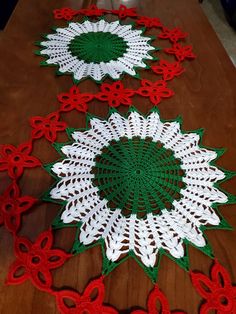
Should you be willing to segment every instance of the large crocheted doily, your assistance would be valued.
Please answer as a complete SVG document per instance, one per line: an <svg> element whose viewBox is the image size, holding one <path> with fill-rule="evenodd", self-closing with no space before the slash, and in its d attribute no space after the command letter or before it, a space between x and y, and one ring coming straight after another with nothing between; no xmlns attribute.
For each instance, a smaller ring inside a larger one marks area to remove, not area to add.
<svg viewBox="0 0 236 314"><path fill-rule="evenodd" d="M118 261L121 255L127 254L140 259L144 268L155 281L157 254L164 250L182 266L187 267L186 254L183 243L187 241L209 254L212 253L202 233L201 227L205 225L213 225L218 226L221 222L213 207L217 203L227 203L227 196L217 187L217 181L222 180L227 176L212 163L217 157L217 152L200 146L201 132L185 133L181 130L179 121L167 122L162 122L156 108L146 118L138 113L135 108L131 107L128 116L124 117L113 108L107 121L89 115L87 130L69 130L73 142L64 144L54 144L63 155L63 160L52 165L46 167L52 174L57 176L59 180L49 193L50 199L59 200L64 205L61 216L56 222L55 226L62 223L67 224L78 222L79 231L74 248L74 252L80 252L96 241L104 245L106 257L110 262L110 269L114 267L112 263Z"/></svg>

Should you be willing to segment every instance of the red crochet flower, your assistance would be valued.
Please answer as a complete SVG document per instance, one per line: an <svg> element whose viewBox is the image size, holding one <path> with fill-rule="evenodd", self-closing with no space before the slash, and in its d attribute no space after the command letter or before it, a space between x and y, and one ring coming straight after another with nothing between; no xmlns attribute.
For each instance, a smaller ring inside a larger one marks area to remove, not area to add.
<svg viewBox="0 0 236 314"><path fill-rule="evenodd" d="M70 89L69 93L62 93L57 96L58 100L62 103L60 110L60 111L65 112L71 111L71 110L75 109L81 112L86 112L88 108L87 103L91 101L94 97L94 95L86 93L80 93L80 92L79 88L75 85Z"/></svg>
<svg viewBox="0 0 236 314"><path fill-rule="evenodd" d="M156 285L149 295L148 301L147 303L148 311L139 310L131 311L133 312L131 314L175 314L184 314L184 312L180 311L170 311L169 304L167 299L164 294L160 291L157 285ZM161 310L160 312L157 308L157 304L161 306Z"/></svg>
<svg viewBox="0 0 236 314"><path fill-rule="evenodd" d="M155 66L151 66L151 69L157 74L163 75L162 76L165 81L173 79L176 76L178 76L184 72L185 70L181 65L179 62L176 62L172 63L168 61L164 60L160 60L159 65Z"/></svg>
<svg viewBox="0 0 236 314"><path fill-rule="evenodd" d="M217 314L221 314L225 313L230 314L236 313L236 287L232 286L230 277L226 269L216 260L211 270L211 278L201 273L197 273L191 272L191 279L194 286L198 292L205 300L200 309L200 314L206 314L210 312L208 311L215 310Z"/></svg>
<svg viewBox="0 0 236 314"><path fill-rule="evenodd" d="M98 8L97 6L93 4L94 5L92 5L86 9L84 9L80 10L81 13L87 16L102 16L106 11L107 13L107 10Z"/></svg>
<svg viewBox="0 0 236 314"><path fill-rule="evenodd" d="M53 236L51 230L41 233L38 237L34 244L26 238L22 237L16 237L14 247L15 252L16 260L10 267L7 279L5 284L19 284L24 282L25 280L30 279L34 285L38 288L42 290L51 291L52 281L52 276L50 270L57 268L63 265L70 255L61 250L57 249L52 249L53 240Z"/></svg>
<svg viewBox="0 0 236 314"><path fill-rule="evenodd" d="M192 46L190 45L186 46L182 46L178 43L176 43L170 48L165 48L164 50L166 53L175 55L178 61L184 61L186 59L194 59L196 57L194 53L192 51Z"/></svg>
<svg viewBox="0 0 236 314"><path fill-rule="evenodd" d="M137 90L137 94L138 94L145 97L149 97L151 102L155 105L159 104L162 98L168 98L175 94L174 93L171 89L167 88L167 85L165 81L161 80L154 82L148 81L150 80L143 79L141 82L142 87L141 87Z"/></svg>
<svg viewBox="0 0 236 314"><path fill-rule="evenodd" d="M152 18L144 16L140 16L136 21L136 25L146 26L144 27L148 28L157 27L162 27L162 25L159 18Z"/></svg>
<svg viewBox="0 0 236 314"><path fill-rule="evenodd" d="M180 28L176 27L172 29L164 28L162 30L162 34L161 32L158 36L158 38L164 39L168 39L172 42L177 42L178 40L186 38L188 35L188 33L184 32L182 32Z"/></svg>
<svg viewBox="0 0 236 314"><path fill-rule="evenodd" d="M70 8L64 7L66 8L56 9L53 11L54 17L55 19L59 19L72 20L74 16L78 14L80 12L75 10L74 10Z"/></svg>
<svg viewBox="0 0 236 314"><path fill-rule="evenodd" d="M126 105L131 105L132 103L131 97L135 94L135 91L134 91L130 89L125 89L123 83L122 85L121 81L117 81L110 85L111 84L103 83L101 86L101 92L96 95L96 98L102 101L107 101L110 107L117 107L121 105L121 104Z"/></svg>
<svg viewBox="0 0 236 314"><path fill-rule="evenodd" d="M45 136L45 138L51 142L55 141L57 136L57 132L66 130L66 126L67 126L65 122L61 121L59 121L60 116L57 112L49 114L45 117L37 116L31 118L30 121L30 125L34 128L32 131L32 137L37 139L43 137L41 136Z"/></svg>
<svg viewBox="0 0 236 314"><path fill-rule="evenodd" d="M137 8L128 8L124 5L120 5L119 9L117 10L111 10L111 13L116 14L118 15L120 19L122 19L128 17L135 17L137 16L136 9Z"/></svg>
<svg viewBox="0 0 236 314"><path fill-rule="evenodd" d="M0 225L4 224L9 231L15 233L17 232L20 226L21 222L21 214L31 208L32 206L36 201L36 199L30 196L20 196L20 191L18 186L14 181L5 191L0 197Z"/></svg>
<svg viewBox="0 0 236 314"><path fill-rule="evenodd" d="M23 143L16 147L10 144L2 145L0 151L0 171L8 170L8 173L11 178L19 178L23 173L24 168L31 168L42 165L41 164L41 162L35 157L28 155L31 153L32 149L32 144L30 143Z"/></svg>
<svg viewBox="0 0 236 314"><path fill-rule="evenodd" d="M76 292L68 290L64 290L54 293L56 297L58 309L59 309L60 313L65 314L119 314L116 310L109 306L104 306L103 303L104 298L105 290L103 282L103 277L99 277L101 278L91 281L88 285L82 295ZM92 298L93 294L97 289L97 293L95 298L96 299ZM71 306L70 307L66 301L70 301Z"/></svg>

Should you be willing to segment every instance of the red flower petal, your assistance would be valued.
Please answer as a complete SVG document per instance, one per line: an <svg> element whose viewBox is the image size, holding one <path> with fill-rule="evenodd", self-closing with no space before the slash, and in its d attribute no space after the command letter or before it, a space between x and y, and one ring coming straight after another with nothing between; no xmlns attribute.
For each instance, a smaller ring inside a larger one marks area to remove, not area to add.
<svg viewBox="0 0 236 314"><path fill-rule="evenodd" d="M24 155L29 155L32 151L32 144L30 143L23 143L19 145L17 150Z"/></svg>
<svg viewBox="0 0 236 314"><path fill-rule="evenodd" d="M29 278L29 274L27 273L24 265L21 261L17 260L10 266L8 274L6 281L6 284L9 285L21 284L22 283Z"/></svg>
<svg viewBox="0 0 236 314"><path fill-rule="evenodd" d="M32 130L32 138L38 139L41 138L44 134L44 133L43 129L36 129Z"/></svg>
<svg viewBox="0 0 236 314"><path fill-rule="evenodd" d="M56 300L59 311L64 314L70 314L75 313L77 304L78 304L80 299L80 295L77 293L73 291L67 290L63 290L56 292L55 297L56 295ZM65 301L70 301L71 307L68 306L68 302Z"/></svg>
<svg viewBox="0 0 236 314"><path fill-rule="evenodd" d="M212 268L211 272L211 276L213 281L214 282L220 287L224 288L225 287L231 287L231 280L229 275L225 268L221 265L220 266L219 262L215 262L215 263Z"/></svg>
<svg viewBox="0 0 236 314"><path fill-rule="evenodd" d="M47 269L41 269L43 270L37 269L35 270L33 269L30 270L31 276L30 278L32 282L38 289L46 291L50 291L50 287L52 286L52 276L49 270Z"/></svg>
<svg viewBox="0 0 236 314"><path fill-rule="evenodd" d="M199 273L193 273L192 272L191 277L193 284L198 292L202 297L207 299L211 295L214 290L214 286L212 282L208 277L203 274Z"/></svg>
<svg viewBox="0 0 236 314"><path fill-rule="evenodd" d="M41 163L36 157L32 156L23 156L24 158L23 168L24 167L30 168L34 167L42 165L41 164Z"/></svg>
<svg viewBox="0 0 236 314"><path fill-rule="evenodd" d="M18 203L19 201L17 211L20 213L22 213L28 210L36 201L36 199L32 197L28 196L25 196L18 198Z"/></svg>
<svg viewBox="0 0 236 314"><path fill-rule="evenodd" d="M27 257L30 251L31 251L32 245L31 241L30 241L26 238L20 237L16 237L14 245L15 254L22 262L26 262L27 261Z"/></svg>
<svg viewBox="0 0 236 314"><path fill-rule="evenodd" d="M8 164L8 173L11 178L20 178L18 177L22 176L24 167L22 166L24 165L20 164L17 165L13 163L14 164Z"/></svg>
<svg viewBox="0 0 236 314"><path fill-rule="evenodd" d="M42 250L50 250L52 246L53 242L53 236L51 230L48 230L41 233L36 240L34 244L34 248Z"/></svg>
<svg viewBox="0 0 236 314"><path fill-rule="evenodd" d="M90 299L90 302L96 304L96 306L101 306L105 295L105 290L103 282L103 277L99 277L101 278L94 280L89 283L84 292L83 297ZM97 290L97 294L96 298L92 300L92 295L95 290Z"/></svg>
<svg viewBox="0 0 236 314"><path fill-rule="evenodd" d="M177 311L171 312L170 310L168 301L166 297L159 289L157 285L156 285L149 295L147 304L148 310L147 312L142 310L138 310L132 311L132 313L130 314L169 314L173 313L178 314L184 314L184 312L180 311L175 312ZM157 308L157 306L158 304L160 309L161 307L161 311L160 312Z"/></svg>
<svg viewBox="0 0 236 314"><path fill-rule="evenodd" d="M63 263L64 265L66 258L67 260L69 255L61 250L57 249L54 249L47 252L48 264L49 269L54 269L59 267L63 265Z"/></svg>
<svg viewBox="0 0 236 314"><path fill-rule="evenodd" d="M3 157L7 157L16 151L16 149L13 145L9 144L5 144L7 145L2 145L0 153Z"/></svg>

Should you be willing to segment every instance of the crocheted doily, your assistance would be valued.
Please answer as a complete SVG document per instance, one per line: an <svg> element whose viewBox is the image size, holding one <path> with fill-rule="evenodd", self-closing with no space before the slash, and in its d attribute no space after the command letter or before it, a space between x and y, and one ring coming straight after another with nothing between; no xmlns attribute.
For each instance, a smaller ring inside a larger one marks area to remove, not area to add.
<svg viewBox="0 0 236 314"><path fill-rule="evenodd" d="M50 34L46 36L47 41L42 41L38 43L42 48L37 54L49 57L43 64L46 65L58 65L60 73L72 73L76 81L89 77L99 82L108 75L113 79L119 79L124 72L132 76L137 76L136 72L136 68L147 68L146 60L151 60L156 59L149 53L156 49L149 44L152 38L143 35L145 29L139 30L134 29L133 24L121 25L120 21L108 22L101 18L99 21L92 21L86 20L82 23L78 22L71 22L67 28L55 28L55 34Z"/></svg>
<svg viewBox="0 0 236 314"><path fill-rule="evenodd" d="M74 251L80 252L98 240L105 248L105 257L110 265L105 267L111 268L116 267L111 263L119 261L121 255L128 254L140 259L144 268L154 280L156 273L157 253L165 251L180 264L185 268L186 260L186 254L183 243L187 241L210 255L211 251L202 233L201 226L210 225L217 226L222 222L213 209L213 203L227 203L227 195L220 191L216 183L226 177L225 173L212 165L212 161L217 158L217 152L203 148L199 144L201 132L184 133L180 130L180 121L168 122L162 122L156 108L146 117L138 113L132 106L126 118L112 108L108 120L102 120L89 115L87 130L69 130L72 140L71 144L55 144L56 148L64 154L63 160L45 167L60 181L50 190L48 195L51 199L61 201L64 205L61 217L56 220L55 227L66 225L78 221L79 232Z"/></svg>

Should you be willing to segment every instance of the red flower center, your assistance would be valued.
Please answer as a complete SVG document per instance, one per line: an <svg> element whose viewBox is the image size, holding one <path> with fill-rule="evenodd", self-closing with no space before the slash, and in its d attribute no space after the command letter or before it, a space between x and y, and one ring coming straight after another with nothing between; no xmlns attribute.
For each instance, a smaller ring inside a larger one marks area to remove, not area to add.
<svg viewBox="0 0 236 314"><path fill-rule="evenodd" d="M31 260L31 263L35 265L39 264L41 261L41 257L39 256L33 256Z"/></svg>
<svg viewBox="0 0 236 314"><path fill-rule="evenodd" d="M22 156L19 154L12 154L11 158L9 158L13 161L11 162L17 163L21 162Z"/></svg>
<svg viewBox="0 0 236 314"><path fill-rule="evenodd" d="M41 267L41 265L45 265L44 260L45 262L46 256L40 252L31 252L33 253L29 253L27 260L27 261L30 266L30 268L40 269Z"/></svg>
<svg viewBox="0 0 236 314"><path fill-rule="evenodd" d="M225 311L228 310L226 311L232 310L233 304L232 300L230 299L229 298L225 293L221 293L220 295L219 293L218 300L219 304L219 308Z"/></svg>
<svg viewBox="0 0 236 314"><path fill-rule="evenodd" d="M6 200L5 204L4 202L2 206L2 211L7 214L8 214L13 211L14 211L15 207L15 206L14 202L10 201L11 200Z"/></svg>

